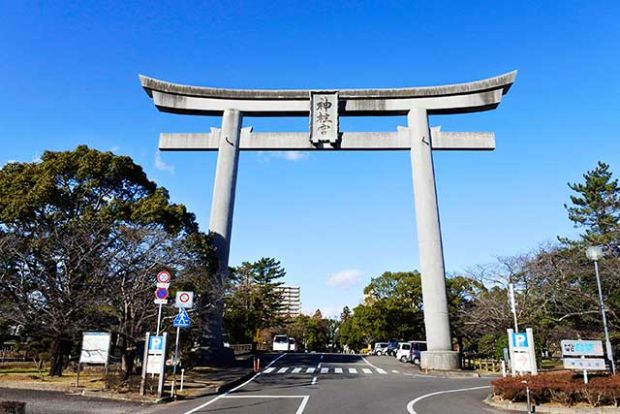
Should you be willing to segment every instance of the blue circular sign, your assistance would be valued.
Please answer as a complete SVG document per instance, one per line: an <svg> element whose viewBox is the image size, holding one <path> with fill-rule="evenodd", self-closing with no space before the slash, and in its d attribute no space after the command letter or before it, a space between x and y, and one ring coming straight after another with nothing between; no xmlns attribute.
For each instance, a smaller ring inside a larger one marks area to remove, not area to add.
<svg viewBox="0 0 620 414"><path fill-rule="evenodd" d="M168 289L166 288L157 288L157 290L155 292L155 296L159 299L166 299L168 296Z"/></svg>

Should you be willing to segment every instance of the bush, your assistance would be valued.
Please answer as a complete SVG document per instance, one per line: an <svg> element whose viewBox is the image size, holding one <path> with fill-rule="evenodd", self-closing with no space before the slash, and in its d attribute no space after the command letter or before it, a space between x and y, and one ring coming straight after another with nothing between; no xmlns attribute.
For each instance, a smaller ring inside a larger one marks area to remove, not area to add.
<svg viewBox="0 0 620 414"><path fill-rule="evenodd" d="M0 401L0 414L25 414L25 407L26 403L18 401Z"/></svg>
<svg viewBox="0 0 620 414"><path fill-rule="evenodd" d="M494 395L510 401L526 401L526 385L530 390L530 398L537 404L552 402L569 406L581 402L586 403L594 407L602 405L612 405L617 406L620 399L620 375L595 377L591 378L589 384L584 384L581 374L563 371L561 372L540 374L536 376L528 376L508 377L496 380L492 382Z"/></svg>

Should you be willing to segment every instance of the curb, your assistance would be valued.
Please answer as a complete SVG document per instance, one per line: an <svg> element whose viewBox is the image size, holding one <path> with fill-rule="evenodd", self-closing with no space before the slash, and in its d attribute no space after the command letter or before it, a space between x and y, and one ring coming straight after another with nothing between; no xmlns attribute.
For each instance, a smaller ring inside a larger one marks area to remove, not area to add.
<svg viewBox="0 0 620 414"><path fill-rule="evenodd" d="M535 405L536 412L552 414L620 414L620 408L614 407L566 407L550 406L546 404L541 405ZM483 403L494 408L509 411L518 411L527 412L527 404L525 403L502 402L494 401L492 394L483 400Z"/></svg>
<svg viewBox="0 0 620 414"><path fill-rule="evenodd" d="M433 377L437 377L460 378L479 378L483 377L477 372L457 371L428 370L420 369L419 375Z"/></svg>

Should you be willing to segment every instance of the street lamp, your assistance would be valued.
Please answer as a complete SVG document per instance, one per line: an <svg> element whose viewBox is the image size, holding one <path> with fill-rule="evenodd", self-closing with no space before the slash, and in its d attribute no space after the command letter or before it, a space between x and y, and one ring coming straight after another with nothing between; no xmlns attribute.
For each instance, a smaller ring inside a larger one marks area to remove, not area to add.
<svg viewBox="0 0 620 414"><path fill-rule="evenodd" d="M615 366L613 358L613 354L607 326L606 316L601 286L598 266L598 262L604 255L602 246L591 246L586 249L586 255L588 259L594 261L596 279L599 298L599 302L603 323L606 343L607 355L611 365L613 374L615 375Z"/></svg>

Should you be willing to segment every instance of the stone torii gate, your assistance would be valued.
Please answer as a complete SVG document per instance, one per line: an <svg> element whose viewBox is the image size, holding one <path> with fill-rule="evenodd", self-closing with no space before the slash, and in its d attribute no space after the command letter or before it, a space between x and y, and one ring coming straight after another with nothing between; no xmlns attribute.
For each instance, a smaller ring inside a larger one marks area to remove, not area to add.
<svg viewBox="0 0 620 414"><path fill-rule="evenodd" d="M432 150L493 150L496 146L493 132L444 132L438 127L429 129L428 116L484 111L496 108L517 77L516 71L475 82L429 87L383 89L309 90L245 90L187 86L140 76L142 86L160 111L183 114L222 116L221 129L212 128L210 133L161 133L158 148L163 151L186 150L218 151L209 230L214 233L219 263L219 277L227 277L239 150L297 150L306 151L325 150L407 150L411 154L423 300L424 318L428 351L421 355L422 368L446 370L460 368L458 353L452 350L445 281L444 261L435 183ZM339 116L368 116L407 115L408 127L398 127L396 132L340 132ZM310 116L309 132L253 132L251 127L242 128L242 119L245 114L252 116L278 117L297 116ZM221 343L221 313L213 336Z"/></svg>

